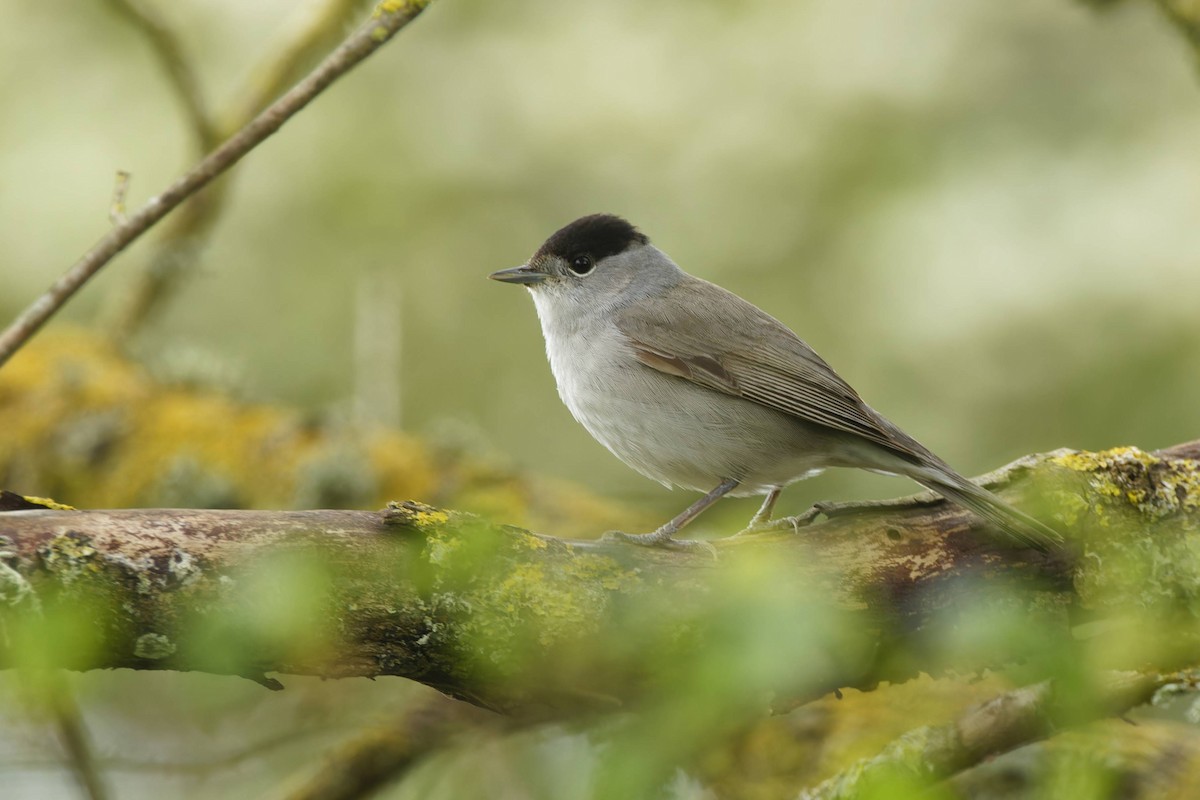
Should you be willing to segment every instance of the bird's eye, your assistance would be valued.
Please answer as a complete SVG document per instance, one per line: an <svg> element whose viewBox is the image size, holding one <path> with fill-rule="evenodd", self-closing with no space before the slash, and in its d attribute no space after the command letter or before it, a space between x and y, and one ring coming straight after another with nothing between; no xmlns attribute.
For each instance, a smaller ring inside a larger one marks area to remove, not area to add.
<svg viewBox="0 0 1200 800"><path fill-rule="evenodd" d="M571 271L578 275L584 275L590 272L594 266L594 262L591 256L585 254L576 256L571 260L570 267Z"/></svg>

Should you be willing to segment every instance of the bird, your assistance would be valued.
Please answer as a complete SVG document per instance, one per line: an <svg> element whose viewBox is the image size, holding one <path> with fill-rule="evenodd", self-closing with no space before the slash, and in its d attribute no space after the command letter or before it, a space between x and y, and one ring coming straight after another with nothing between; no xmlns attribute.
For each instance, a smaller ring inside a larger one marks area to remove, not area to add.
<svg viewBox="0 0 1200 800"><path fill-rule="evenodd" d="M697 545L675 535L721 497L766 496L746 530L768 524L780 492L790 484L832 468L855 468L907 477L983 518L1021 545L1049 551L1062 541L1056 531L959 474L947 463L865 403L845 380L786 325L732 292L684 271L632 223L612 213L582 216L553 233L524 264L489 274L494 280L526 287L532 295L559 395L571 414L593 437L633 470L666 486L702 492L704 496L651 533L617 535L636 544L673 548Z"/></svg>

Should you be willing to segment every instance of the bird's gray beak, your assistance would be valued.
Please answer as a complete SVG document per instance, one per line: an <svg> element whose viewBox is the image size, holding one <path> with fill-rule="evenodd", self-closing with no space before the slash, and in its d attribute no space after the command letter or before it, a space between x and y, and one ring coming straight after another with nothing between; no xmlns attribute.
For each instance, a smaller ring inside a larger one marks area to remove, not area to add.
<svg viewBox="0 0 1200 800"><path fill-rule="evenodd" d="M532 268L527 265L522 265L516 267L500 270L489 274L490 278L501 282L530 285L539 284L548 278L547 274Z"/></svg>

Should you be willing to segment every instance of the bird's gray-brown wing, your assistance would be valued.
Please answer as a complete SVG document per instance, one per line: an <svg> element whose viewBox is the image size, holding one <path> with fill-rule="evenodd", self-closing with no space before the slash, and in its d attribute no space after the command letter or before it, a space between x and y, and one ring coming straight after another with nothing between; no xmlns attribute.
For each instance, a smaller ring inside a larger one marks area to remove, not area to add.
<svg viewBox="0 0 1200 800"><path fill-rule="evenodd" d="M813 423L863 437L901 455L920 458L910 444L911 440L868 408L849 385L837 375L829 365L788 328L753 305L715 285L691 277L657 297L639 300L636 308L619 311L615 321L642 363L656 370L690 380L708 388L734 395Z"/></svg>
<svg viewBox="0 0 1200 800"><path fill-rule="evenodd" d="M809 422L864 438L914 465L912 471L898 470L955 502L971 509L1022 543L1050 551L1062 541L1059 533L961 476L915 440L864 404L855 392L819 356L784 325L737 296L706 282L689 278L657 297L639 299L636 309L617 312L616 323L641 362L651 368L695 382L707 388L738 396Z"/></svg>

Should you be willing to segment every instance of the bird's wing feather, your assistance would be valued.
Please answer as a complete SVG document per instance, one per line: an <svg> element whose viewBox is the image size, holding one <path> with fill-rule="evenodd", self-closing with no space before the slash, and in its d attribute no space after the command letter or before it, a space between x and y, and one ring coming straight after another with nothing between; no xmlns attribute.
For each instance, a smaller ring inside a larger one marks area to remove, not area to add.
<svg viewBox="0 0 1200 800"><path fill-rule="evenodd" d="M616 315L616 326L627 338L637 358L648 367L695 382L700 385L746 399L806 421L863 437L901 455L914 456L907 437L894 435L892 427L865 405L854 390L819 356L784 325L751 304L717 286L691 278L653 298L640 298L635 311L623 310Z"/></svg>
<svg viewBox="0 0 1200 800"><path fill-rule="evenodd" d="M1060 534L959 475L936 456L873 410L806 344L781 323L735 295L690 276L660 295L639 298L635 310L619 310L614 321L643 365L762 405L806 421L862 438L901 458L899 470L949 499L971 509L1024 543L1048 551L1062 542Z"/></svg>

